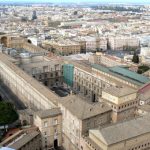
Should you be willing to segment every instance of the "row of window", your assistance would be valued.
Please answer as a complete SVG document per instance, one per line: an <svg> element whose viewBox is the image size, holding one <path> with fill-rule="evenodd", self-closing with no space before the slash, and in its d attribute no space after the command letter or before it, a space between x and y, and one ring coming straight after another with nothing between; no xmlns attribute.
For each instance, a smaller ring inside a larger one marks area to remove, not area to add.
<svg viewBox="0 0 150 150"><path fill-rule="evenodd" d="M54 119L52 124L55 125L59 124L58 123L58 120L56 119ZM44 127L48 127L48 121L44 121Z"/></svg>
<svg viewBox="0 0 150 150"><path fill-rule="evenodd" d="M138 146L134 148L128 149L131 150L140 150L147 147L150 147L150 143L146 143L148 144L145 144Z"/></svg>
<svg viewBox="0 0 150 150"><path fill-rule="evenodd" d="M131 102L127 104L121 106L120 105L118 109L120 110L120 109L128 107L133 105L138 104L138 101L134 101L136 102ZM112 108L117 109L117 106L112 105Z"/></svg>
<svg viewBox="0 0 150 150"><path fill-rule="evenodd" d="M49 75L48 74L44 74L44 76L41 74L39 75L39 79L42 79L44 77L44 78L48 78ZM55 72L55 77L58 77L59 75L59 73L57 72ZM52 73L50 73L50 77L54 77L54 74ZM35 77L35 75L32 76Z"/></svg>

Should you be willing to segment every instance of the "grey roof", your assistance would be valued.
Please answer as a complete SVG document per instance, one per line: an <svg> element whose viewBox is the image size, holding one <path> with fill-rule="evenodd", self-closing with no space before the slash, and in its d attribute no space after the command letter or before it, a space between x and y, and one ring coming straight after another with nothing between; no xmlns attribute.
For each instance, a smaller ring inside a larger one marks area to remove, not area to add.
<svg viewBox="0 0 150 150"><path fill-rule="evenodd" d="M82 120L93 117L100 114L110 111L111 111L111 109L108 105L101 102L94 103L90 103L85 99L84 99L79 96L75 95L72 95L68 96L64 98L63 97L61 102L64 107L70 111L73 115L78 116L76 117Z"/></svg>
<svg viewBox="0 0 150 150"><path fill-rule="evenodd" d="M146 105L139 106L138 110L139 108L141 110L149 113L150 111L150 105L146 104L148 105Z"/></svg>
<svg viewBox="0 0 150 150"><path fill-rule="evenodd" d="M134 93L138 92L132 88L128 87L120 87L112 86L110 87L109 87L103 90L105 92L110 94L114 96L121 97L127 95L129 95L133 93Z"/></svg>
<svg viewBox="0 0 150 150"><path fill-rule="evenodd" d="M35 114L37 115L42 119L44 119L50 117L54 117L58 115L62 114L60 110L60 108L53 108L51 109L39 111Z"/></svg>
<svg viewBox="0 0 150 150"><path fill-rule="evenodd" d="M143 134L150 133L150 117L148 114L147 116L141 117L131 120L130 120L123 122L111 125L111 126L106 127L99 129L90 130L91 133L95 135L98 139L107 145L115 144L115 143L119 142L132 138L139 136Z"/></svg>
<svg viewBox="0 0 150 150"><path fill-rule="evenodd" d="M21 138L17 141L10 145L8 145L8 147L18 150L19 149L25 145L38 135L41 134L37 131L33 131L33 132L28 133Z"/></svg>

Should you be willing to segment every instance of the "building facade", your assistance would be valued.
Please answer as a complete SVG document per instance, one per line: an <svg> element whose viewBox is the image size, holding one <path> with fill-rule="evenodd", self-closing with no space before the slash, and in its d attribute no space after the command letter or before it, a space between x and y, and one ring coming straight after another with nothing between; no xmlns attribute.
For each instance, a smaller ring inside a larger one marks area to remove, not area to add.
<svg viewBox="0 0 150 150"><path fill-rule="evenodd" d="M35 116L34 117L34 124L39 127L40 133L41 131L42 143L42 149L45 150L52 148L56 148L62 145L62 114L59 108L52 108L54 109L45 110L36 112Z"/></svg>
<svg viewBox="0 0 150 150"><path fill-rule="evenodd" d="M107 88L102 91L102 95L103 101L104 101L109 104L113 111L112 116L112 121L115 122L116 122L128 119L133 118L136 116L137 109L139 102L137 95L137 91L132 89L128 87L110 87L108 88Z"/></svg>
<svg viewBox="0 0 150 150"><path fill-rule="evenodd" d="M37 128L30 128L32 129L27 129L21 130L17 132L5 140L1 143L0 142L0 146L3 146L11 148L15 150L42 150L41 136L39 130L38 132Z"/></svg>
<svg viewBox="0 0 150 150"><path fill-rule="evenodd" d="M138 38L134 37L126 37L122 36L120 37L112 37L108 38L108 44L110 49L113 50L124 50L126 48L139 48L140 44Z"/></svg>

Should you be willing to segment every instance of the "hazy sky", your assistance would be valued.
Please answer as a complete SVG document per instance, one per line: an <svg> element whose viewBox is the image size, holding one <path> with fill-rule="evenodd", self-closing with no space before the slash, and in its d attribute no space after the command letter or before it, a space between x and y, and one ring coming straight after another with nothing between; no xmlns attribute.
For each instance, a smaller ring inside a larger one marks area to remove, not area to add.
<svg viewBox="0 0 150 150"><path fill-rule="evenodd" d="M59 3L60 2L66 2L64 3L69 2L78 2L76 3L85 2L100 2L105 3L103 2L110 3L150 3L150 0L0 0L0 2L53 2L51 3L55 2Z"/></svg>

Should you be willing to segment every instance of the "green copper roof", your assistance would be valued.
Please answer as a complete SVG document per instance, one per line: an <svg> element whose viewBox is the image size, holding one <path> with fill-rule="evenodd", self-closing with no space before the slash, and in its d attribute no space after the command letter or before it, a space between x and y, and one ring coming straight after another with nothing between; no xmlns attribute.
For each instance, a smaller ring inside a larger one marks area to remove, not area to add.
<svg viewBox="0 0 150 150"><path fill-rule="evenodd" d="M137 85L139 85L139 86L144 84L150 81L150 79L142 75L138 74L135 72L129 70L122 67L117 66L113 67L110 68L95 64L92 64L92 67L103 72L107 73L122 79L125 80L126 80Z"/></svg>
<svg viewBox="0 0 150 150"><path fill-rule="evenodd" d="M115 73L119 74L123 76L134 80L144 84L150 81L150 79L142 75L138 74L137 73L124 68L116 66L117 67L113 67L109 69L111 71Z"/></svg>
<svg viewBox="0 0 150 150"><path fill-rule="evenodd" d="M109 73L109 71L110 73L109 68L96 64L92 64L92 67L103 72Z"/></svg>

